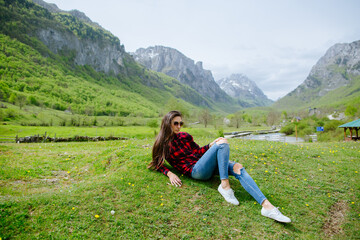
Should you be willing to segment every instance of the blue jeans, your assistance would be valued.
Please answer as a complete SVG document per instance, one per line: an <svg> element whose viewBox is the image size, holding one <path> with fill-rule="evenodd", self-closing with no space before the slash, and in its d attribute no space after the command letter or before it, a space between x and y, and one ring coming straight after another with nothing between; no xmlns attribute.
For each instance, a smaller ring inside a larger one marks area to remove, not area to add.
<svg viewBox="0 0 360 240"><path fill-rule="evenodd" d="M234 173L233 168L236 163L229 160L229 154L230 150L228 144L221 144L219 145L215 143L199 160L194 166L192 170L191 177L198 180L207 180L211 178L218 171L221 180L228 179L230 174L236 178L247 192L261 205L266 198L257 185L251 177L244 168L240 168L240 174Z"/></svg>

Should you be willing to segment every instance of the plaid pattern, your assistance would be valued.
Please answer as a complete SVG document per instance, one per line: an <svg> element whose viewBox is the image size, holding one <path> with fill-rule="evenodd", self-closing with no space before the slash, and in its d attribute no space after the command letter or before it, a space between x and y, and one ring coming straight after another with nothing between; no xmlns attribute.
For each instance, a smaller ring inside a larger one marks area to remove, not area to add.
<svg viewBox="0 0 360 240"><path fill-rule="evenodd" d="M168 157L166 159L169 164L183 174L191 176L192 168L196 163L209 148L209 144L202 147L198 147L200 146L194 142L193 138L190 134L183 132L179 132L170 143L170 148ZM169 171L168 167L162 166L157 170L166 175Z"/></svg>

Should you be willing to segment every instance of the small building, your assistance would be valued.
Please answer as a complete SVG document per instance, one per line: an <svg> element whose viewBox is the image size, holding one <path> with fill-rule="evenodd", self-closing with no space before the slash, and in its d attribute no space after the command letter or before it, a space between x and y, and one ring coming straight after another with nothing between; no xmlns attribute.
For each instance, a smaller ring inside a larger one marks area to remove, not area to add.
<svg viewBox="0 0 360 240"><path fill-rule="evenodd" d="M359 136L358 132L360 128L360 119L358 119L356 120L339 126L339 128L344 128L344 139L345 141L350 140L359 140ZM350 131L350 138L348 138L346 132L348 128ZM355 135L357 136L353 136L353 132L355 129Z"/></svg>

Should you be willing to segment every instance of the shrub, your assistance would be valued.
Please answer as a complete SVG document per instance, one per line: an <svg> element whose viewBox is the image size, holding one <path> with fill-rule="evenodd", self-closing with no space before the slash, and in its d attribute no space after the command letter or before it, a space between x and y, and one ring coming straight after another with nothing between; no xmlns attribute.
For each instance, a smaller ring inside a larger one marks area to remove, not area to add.
<svg viewBox="0 0 360 240"><path fill-rule="evenodd" d="M60 121L60 126L66 126L66 119L64 119Z"/></svg>
<svg viewBox="0 0 360 240"><path fill-rule="evenodd" d="M314 133L314 129L311 127L309 126L307 127L303 129L302 128L301 135L301 136L310 135L313 133Z"/></svg>
<svg viewBox="0 0 360 240"><path fill-rule="evenodd" d="M322 126L323 127L325 123L324 122L323 120L317 120L316 123L317 126Z"/></svg>
<svg viewBox="0 0 360 240"><path fill-rule="evenodd" d="M318 136L318 141L321 142L339 141L345 140L344 139L344 134L343 129L337 128L337 129L333 131L321 132L317 134Z"/></svg>
<svg viewBox="0 0 360 240"><path fill-rule="evenodd" d="M5 114L5 118L8 119L15 119L17 115L15 111L16 110L10 109L6 109Z"/></svg>
<svg viewBox="0 0 360 240"><path fill-rule="evenodd" d="M92 122L92 124L93 126L97 126L98 123L96 117L95 117Z"/></svg>
<svg viewBox="0 0 360 240"><path fill-rule="evenodd" d="M286 134L286 135L290 135L294 133L295 131L295 126L292 122L291 124L289 124L281 128L280 132Z"/></svg>
<svg viewBox="0 0 360 240"><path fill-rule="evenodd" d="M124 126L124 120L120 119L118 119L117 122L118 126Z"/></svg>
<svg viewBox="0 0 360 240"><path fill-rule="evenodd" d="M152 119L147 122L147 126L154 128L157 128L159 125L157 119Z"/></svg>
<svg viewBox="0 0 360 240"><path fill-rule="evenodd" d="M324 131L333 131L337 129L339 125L340 126L342 123L343 122L336 120L332 120L327 122L326 122L324 126Z"/></svg>
<svg viewBox="0 0 360 240"><path fill-rule="evenodd" d="M220 128L218 131L218 137L224 137L224 132L223 128Z"/></svg>

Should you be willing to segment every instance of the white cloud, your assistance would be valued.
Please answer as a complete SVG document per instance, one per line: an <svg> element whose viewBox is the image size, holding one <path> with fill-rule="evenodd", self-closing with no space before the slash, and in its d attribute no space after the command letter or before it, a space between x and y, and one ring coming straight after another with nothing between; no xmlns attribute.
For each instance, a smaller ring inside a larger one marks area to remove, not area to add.
<svg viewBox="0 0 360 240"><path fill-rule="evenodd" d="M339 42L351 42L360 39L360 1L354 0L299 0L289 1L285 0L261 1L229 0L224 1L212 0L102 0L47 0L56 4L63 10L77 9L83 12L119 38L127 51L134 51L138 48L159 45L175 48L196 61L202 61L205 69L211 70L216 79L236 73L243 73L256 82L268 97L275 100L287 94L304 81L313 66L326 51L330 47Z"/></svg>

